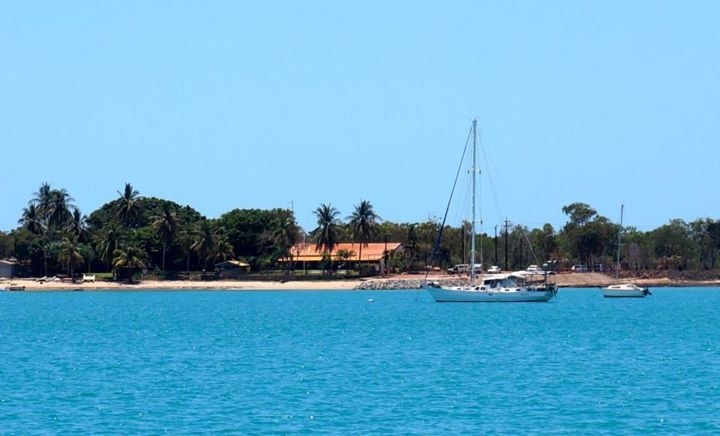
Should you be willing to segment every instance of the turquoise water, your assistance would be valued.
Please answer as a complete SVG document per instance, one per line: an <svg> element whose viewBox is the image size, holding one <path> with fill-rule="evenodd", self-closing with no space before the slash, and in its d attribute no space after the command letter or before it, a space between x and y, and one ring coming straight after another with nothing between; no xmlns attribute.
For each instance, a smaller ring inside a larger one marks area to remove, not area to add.
<svg viewBox="0 0 720 436"><path fill-rule="evenodd" d="M720 432L720 288L708 289L658 289L647 299L603 299L598 290L563 290L548 304L436 304L424 292L114 292L0 293L0 434L110 433L114 434L201 433L364 433L445 434L510 433L610 434L642 433L695 434Z"/></svg>

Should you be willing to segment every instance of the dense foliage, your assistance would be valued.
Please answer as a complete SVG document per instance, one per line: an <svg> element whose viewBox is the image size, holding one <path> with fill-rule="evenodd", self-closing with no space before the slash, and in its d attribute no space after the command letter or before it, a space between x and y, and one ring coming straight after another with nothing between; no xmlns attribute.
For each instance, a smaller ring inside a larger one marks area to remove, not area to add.
<svg viewBox="0 0 720 436"><path fill-rule="evenodd" d="M330 204L321 204L315 211L318 227L307 232L298 225L291 210L234 209L215 219L208 219L192 208L159 198L144 197L128 183L117 197L86 216L82 215L69 193L44 183L21 212L17 228L7 233L0 232L0 258L18 260L23 275L39 277L61 274L73 275L81 271L112 272L116 277L131 279L139 270L152 271L160 275L176 275L193 271L212 271L217 262L236 259L248 263L252 271L267 271L289 266L278 263L279 259L291 257L290 248L300 241L315 244L328 260L324 267L331 267L330 256L337 242L355 241L362 247L371 242L402 242L403 248L389 258L389 268L394 271L420 271L431 265L446 268L455 264L468 263L470 224L465 222L460 228L446 226L436 251L433 247L440 229L438 222L406 223L383 222L369 201L361 200L344 222L339 218L340 212ZM495 264L506 270L522 269L529 264L545 264L558 270L580 263L591 269L613 270L615 263L618 231L622 233L621 264L622 270L697 270L716 269L720 243L720 222L709 218L688 222L677 219L647 233L631 227L621 228L585 203L574 203L561 208L569 221L557 232L549 223L538 229L530 229L518 224L505 223L492 234L479 234L476 241L485 265Z"/></svg>

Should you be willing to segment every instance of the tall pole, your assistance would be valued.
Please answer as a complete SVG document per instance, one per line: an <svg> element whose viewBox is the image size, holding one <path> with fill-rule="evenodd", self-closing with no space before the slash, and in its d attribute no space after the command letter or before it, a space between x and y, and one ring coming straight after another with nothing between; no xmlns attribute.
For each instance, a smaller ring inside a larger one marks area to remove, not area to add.
<svg viewBox="0 0 720 436"><path fill-rule="evenodd" d="M473 119L472 125L473 139L472 171L472 212L471 235L471 248L470 271L470 276L471 284L474 283L475 275L476 253L475 254L476 246L475 248L476 222L476 158L476 126L477 120Z"/></svg>
<svg viewBox="0 0 720 436"><path fill-rule="evenodd" d="M504 261L505 263L504 268L506 272L508 269L508 230L509 222L507 218L505 220L505 259Z"/></svg>
<svg viewBox="0 0 720 436"><path fill-rule="evenodd" d="M388 252L387 248L388 240L388 235L387 232L384 236L384 251L383 256L384 260L383 271L383 275L387 275L388 265L387 266L388 258Z"/></svg>
<svg viewBox="0 0 720 436"><path fill-rule="evenodd" d="M497 239L497 229L498 225L496 224L494 228L494 265L497 265L498 263Z"/></svg>
<svg viewBox="0 0 720 436"><path fill-rule="evenodd" d="M620 221L620 225L618 231L618 245L617 252L616 273L616 280L619 279L620 261L621 239L622 226L623 220L624 204L621 205Z"/></svg>

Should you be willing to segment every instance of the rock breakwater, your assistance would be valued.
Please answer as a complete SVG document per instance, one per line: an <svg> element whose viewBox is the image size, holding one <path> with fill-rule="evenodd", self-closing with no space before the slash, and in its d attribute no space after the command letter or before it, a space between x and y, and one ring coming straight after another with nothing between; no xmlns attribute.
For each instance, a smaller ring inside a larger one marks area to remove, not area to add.
<svg viewBox="0 0 720 436"><path fill-rule="evenodd" d="M396 290L419 289L423 288L426 282L424 279L373 279L364 281L355 287L356 290ZM467 280L459 279L441 279L439 280L428 280L447 286L459 286L467 283Z"/></svg>

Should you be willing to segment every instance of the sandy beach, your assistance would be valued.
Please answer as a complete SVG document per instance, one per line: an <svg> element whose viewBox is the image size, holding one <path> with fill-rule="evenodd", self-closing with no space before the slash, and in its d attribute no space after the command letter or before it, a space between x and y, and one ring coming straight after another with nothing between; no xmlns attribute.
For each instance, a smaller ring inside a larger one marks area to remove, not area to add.
<svg viewBox="0 0 720 436"><path fill-rule="evenodd" d="M352 290L362 282L358 280L299 281L245 281L233 280L199 281L145 280L132 284L125 282L113 282L105 281L87 282L53 281L41 282L31 279L8 279L0 283L0 287L4 288L10 285L24 288L25 291L96 290L122 291L143 290L280 290Z"/></svg>
<svg viewBox="0 0 720 436"><path fill-rule="evenodd" d="M367 288L369 284L385 283L387 289L417 288L419 282L424 279L424 275L396 275L392 276L364 279L289 281L267 281L227 280L197 281L169 280L144 280L136 283L101 281L90 282L48 281L43 282L36 279L0 279L0 288L5 289L9 286L24 288L25 291L66 291L99 290L116 291L151 290L235 290L239 291L262 290L289 291L316 290L351 290ZM554 275L554 282L561 288L584 288L599 287L615 283L615 279L607 275L599 273L573 273ZM681 281L664 278L645 279L637 278L633 279L624 279L644 286L657 287L720 286L720 280L700 281ZM429 281L455 278L444 274L428 276Z"/></svg>

